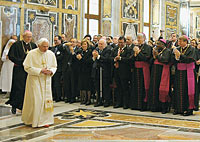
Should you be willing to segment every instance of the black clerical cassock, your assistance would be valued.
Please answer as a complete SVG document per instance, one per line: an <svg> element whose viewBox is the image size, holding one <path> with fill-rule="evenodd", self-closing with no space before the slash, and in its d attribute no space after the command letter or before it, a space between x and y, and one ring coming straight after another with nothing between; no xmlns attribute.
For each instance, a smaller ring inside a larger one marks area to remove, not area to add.
<svg viewBox="0 0 200 142"><path fill-rule="evenodd" d="M6 104L10 104L13 108L13 113L16 113L16 108L22 110L23 106L24 94L25 90L25 86L26 82L27 74L24 70L23 63L25 58L29 51L37 47L36 44L32 43L33 42L27 43L26 43L23 41L16 41L11 47L8 54L9 59L14 63L13 73L12 86L11 91L10 98L6 103Z"/></svg>

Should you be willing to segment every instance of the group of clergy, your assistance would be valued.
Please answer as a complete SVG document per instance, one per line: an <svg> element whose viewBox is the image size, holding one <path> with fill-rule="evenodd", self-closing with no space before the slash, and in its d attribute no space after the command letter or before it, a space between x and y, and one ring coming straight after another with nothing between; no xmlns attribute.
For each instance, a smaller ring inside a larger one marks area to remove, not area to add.
<svg viewBox="0 0 200 142"><path fill-rule="evenodd" d="M109 36L107 37L100 35L92 37L87 34L82 41L73 38L69 41L65 41L66 34L54 36L54 46L49 48L49 41L43 38L38 41L37 45L32 42L32 32L26 31L23 36L23 40L17 41L10 40L6 46L5 51L5 57L1 60L9 60L13 65L12 82L10 98L6 103L12 105L12 113L15 114L17 109L22 110L22 119L25 124L35 127L45 126L53 123L53 98L57 103L63 99L66 103L73 103L79 101L81 104L90 105L92 100L94 100L94 107L102 106L107 107L111 105L115 108L123 107L125 109L132 108L130 109L144 111L149 110L155 112L162 112L163 114L169 112L172 107L174 111L173 114L180 114L184 116L192 115L194 110L197 111L199 103L199 91L197 83L199 70L197 69L200 62L200 54L199 50L192 41L190 46L188 37L184 35L178 38L176 34L172 32L170 40L167 41L161 38L154 43L147 44L145 34L141 33L137 33L137 39L133 41L131 36L123 37L125 36L115 37Z"/></svg>
<svg viewBox="0 0 200 142"><path fill-rule="evenodd" d="M94 100L94 107L102 106L107 107L111 105L115 108L123 107L125 109L141 110L142 111L149 110L153 112L161 112L164 114L170 111L170 107L174 110L173 114L180 114L185 116L192 115L194 110L198 110L199 94L197 82L198 78L199 53L197 47L193 46L192 40L190 46L188 37L184 35L177 39L177 35L174 33L171 34L171 38L167 41L161 38L153 44L148 44L145 42L146 36L142 33L137 33L137 40L133 41L131 36L126 37L122 36L117 38L112 36L107 37L99 35L95 35L92 40L91 35L86 35L81 42L74 38L69 41L64 40L67 35L57 36L54 37L55 46L50 49L55 53L58 65L58 69L56 73L53 77L53 97L56 102L62 100L62 93L65 103L73 103L79 100L81 104L91 105L91 100Z"/></svg>

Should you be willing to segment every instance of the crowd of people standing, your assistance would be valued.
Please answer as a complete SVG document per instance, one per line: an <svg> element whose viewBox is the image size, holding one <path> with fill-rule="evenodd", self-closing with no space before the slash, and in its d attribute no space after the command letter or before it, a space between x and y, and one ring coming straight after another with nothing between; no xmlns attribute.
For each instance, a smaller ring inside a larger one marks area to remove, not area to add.
<svg viewBox="0 0 200 142"><path fill-rule="evenodd" d="M61 36L57 35L54 38L54 46L49 48L55 55L57 62L57 69L52 79L52 92L55 102L63 101L71 104L77 102L87 105L93 104L96 107L100 106L109 107L111 104L115 108L123 107L123 109L131 109L136 110L158 112L166 113L173 109L173 114L180 114L184 116L192 115L194 110L197 111L199 108L199 88L198 82L199 78L200 50L197 40L193 39L191 40L185 35L178 37L176 33L172 33L169 41L161 38L153 42L153 40L146 42L146 36L142 33L137 33L137 39L134 39L130 36L123 36L117 37L97 35L93 36L87 35L81 40L73 38L69 41L65 40L68 35L62 34ZM22 41L16 41L10 40L6 46L11 50L5 48L3 54L2 61L9 60L13 67L13 74L7 75L11 77L12 87L5 92L11 91L10 98L6 103L12 105L12 113L16 114L16 109L22 110L23 106L25 87L27 75L24 69L23 64L25 58L30 50L37 48L36 44L31 42L32 36L31 32L25 32ZM4 76L2 72L0 76Z"/></svg>

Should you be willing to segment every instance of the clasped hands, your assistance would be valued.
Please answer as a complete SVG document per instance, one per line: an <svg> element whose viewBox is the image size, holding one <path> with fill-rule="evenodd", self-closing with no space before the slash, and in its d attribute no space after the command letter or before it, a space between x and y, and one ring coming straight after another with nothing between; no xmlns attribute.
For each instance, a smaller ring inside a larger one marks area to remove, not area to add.
<svg viewBox="0 0 200 142"><path fill-rule="evenodd" d="M181 53L175 48L174 50L175 58L178 59L180 58Z"/></svg>
<svg viewBox="0 0 200 142"><path fill-rule="evenodd" d="M153 49L153 58L155 59L158 54L158 52L154 47Z"/></svg>
<svg viewBox="0 0 200 142"><path fill-rule="evenodd" d="M44 68L41 70L41 74L42 73L46 75L52 75L54 73L46 68Z"/></svg>
<svg viewBox="0 0 200 142"><path fill-rule="evenodd" d="M97 50L94 50L92 53L94 59L96 59L99 55Z"/></svg>
<svg viewBox="0 0 200 142"><path fill-rule="evenodd" d="M134 52L134 56L137 56L140 52L141 51L138 46L134 46L133 50Z"/></svg>
<svg viewBox="0 0 200 142"><path fill-rule="evenodd" d="M79 55L76 55L76 58L79 60L83 59L82 58L81 54L77 54Z"/></svg>

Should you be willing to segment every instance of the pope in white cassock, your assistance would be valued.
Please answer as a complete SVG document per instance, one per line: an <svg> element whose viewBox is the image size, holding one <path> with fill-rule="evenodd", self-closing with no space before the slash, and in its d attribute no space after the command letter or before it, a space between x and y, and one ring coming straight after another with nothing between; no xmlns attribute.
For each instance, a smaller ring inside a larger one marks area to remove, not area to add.
<svg viewBox="0 0 200 142"><path fill-rule="evenodd" d="M41 126L47 127L52 124L54 123L53 112L53 104L51 88L51 78L56 71L57 67L57 63L56 58L53 52L49 50L48 51L49 45L49 41L45 38L43 38L38 41L38 48L35 49L30 51L25 59L23 64L25 70L28 74L26 84L24 103L22 113L22 121L27 125L32 125L32 127L43 127Z"/></svg>

